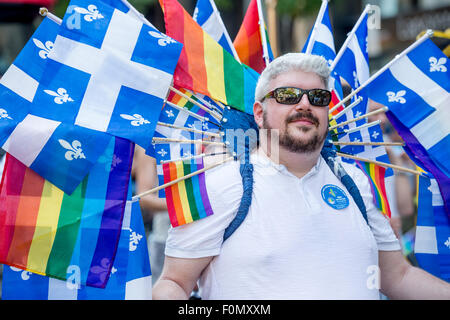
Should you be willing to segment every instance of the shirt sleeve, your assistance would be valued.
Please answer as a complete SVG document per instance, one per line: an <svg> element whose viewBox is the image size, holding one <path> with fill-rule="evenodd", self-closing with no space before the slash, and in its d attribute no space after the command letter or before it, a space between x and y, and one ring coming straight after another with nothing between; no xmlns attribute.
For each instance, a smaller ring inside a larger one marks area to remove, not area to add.
<svg viewBox="0 0 450 320"><path fill-rule="evenodd" d="M373 201L373 197L370 185L367 177L360 169L348 164L343 164L348 174L350 174L356 185L357 185L363 199L366 208L369 225L378 246L378 250L383 251L395 251L401 249L400 243L391 227L388 219L375 205Z"/></svg>
<svg viewBox="0 0 450 320"><path fill-rule="evenodd" d="M170 257L187 258L197 258L215 256L219 254L222 246L224 232L235 216L238 210L243 192L242 181L239 169L239 164L235 162L231 162L205 172L205 178L206 188L213 212L211 216L177 227L170 227L165 249L165 254Z"/></svg>

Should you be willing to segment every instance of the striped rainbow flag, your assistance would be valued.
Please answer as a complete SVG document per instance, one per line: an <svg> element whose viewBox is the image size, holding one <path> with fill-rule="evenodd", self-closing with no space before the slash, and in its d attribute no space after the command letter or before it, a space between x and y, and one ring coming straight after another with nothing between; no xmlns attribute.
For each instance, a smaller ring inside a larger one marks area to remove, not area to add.
<svg viewBox="0 0 450 320"><path fill-rule="evenodd" d="M174 84L192 91L203 94L246 113L253 114L254 93L258 74L250 68L241 64L200 27L176 0L159 0L161 7L163 8L167 35L184 44L174 75Z"/></svg>
<svg viewBox="0 0 450 320"><path fill-rule="evenodd" d="M170 220L173 227L179 226L204 218L213 214L206 189L204 172L189 178L181 181L169 187L165 188L166 199ZM193 159L189 161L176 161L163 164L164 184L176 179L187 175L203 168L203 159Z"/></svg>
<svg viewBox="0 0 450 320"><path fill-rule="evenodd" d="M262 38L260 30L260 22L257 4L257 0L252 0L249 5L245 16L243 22L233 43L234 46L241 62L249 66L260 73L265 69L266 63L263 57L263 51ZM273 61L273 54L268 40L267 41L269 61ZM267 30L265 30L264 38L268 39Z"/></svg>
<svg viewBox="0 0 450 320"><path fill-rule="evenodd" d="M0 190L0 200L2 204L0 211L0 262L12 266L35 273L65 280L75 271L70 269L71 265L79 263L81 284L102 288L106 285L116 253L127 196L128 186L134 149L134 144L127 140L115 137L111 139L111 143L90 172L71 195L65 193L8 154L7 160Z"/></svg>
<svg viewBox="0 0 450 320"><path fill-rule="evenodd" d="M383 214L390 218L391 214L390 208L386 193L385 182L385 174L386 168L377 165L372 163L355 160L357 165L364 173L368 177L370 184L373 197L375 205L378 207Z"/></svg>

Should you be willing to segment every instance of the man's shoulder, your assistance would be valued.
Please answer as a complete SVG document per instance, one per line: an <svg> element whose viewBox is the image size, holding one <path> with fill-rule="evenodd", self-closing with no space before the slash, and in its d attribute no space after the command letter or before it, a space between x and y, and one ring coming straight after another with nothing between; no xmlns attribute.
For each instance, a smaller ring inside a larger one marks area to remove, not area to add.
<svg viewBox="0 0 450 320"><path fill-rule="evenodd" d="M206 185L208 192L225 196L230 196L236 192L242 194L242 180L240 172L240 163L237 161L228 161L214 168L210 169L205 172L206 181Z"/></svg>
<svg viewBox="0 0 450 320"><path fill-rule="evenodd" d="M366 181L366 178L364 174L360 168L359 168L354 164L349 163L347 162L341 161L341 163L344 169L357 184Z"/></svg>

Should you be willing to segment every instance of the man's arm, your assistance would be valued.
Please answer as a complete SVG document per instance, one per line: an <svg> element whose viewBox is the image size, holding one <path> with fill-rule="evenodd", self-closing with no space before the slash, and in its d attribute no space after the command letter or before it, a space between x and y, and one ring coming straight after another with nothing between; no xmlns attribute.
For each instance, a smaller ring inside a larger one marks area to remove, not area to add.
<svg viewBox="0 0 450 320"><path fill-rule="evenodd" d="M166 256L161 276L155 284L152 290L152 295L154 300L187 300L196 284L197 281L203 271L211 261L213 257L195 258L190 259L182 258L177 258Z"/></svg>
<svg viewBox="0 0 450 320"><path fill-rule="evenodd" d="M414 267L408 263L400 251L379 251L379 263L381 274L381 292L391 299L404 299L402 300L415 299L420 300L427 299L431 299L435 300L440 299L450 299L450 284L434 276L419 268Z"/></svg>

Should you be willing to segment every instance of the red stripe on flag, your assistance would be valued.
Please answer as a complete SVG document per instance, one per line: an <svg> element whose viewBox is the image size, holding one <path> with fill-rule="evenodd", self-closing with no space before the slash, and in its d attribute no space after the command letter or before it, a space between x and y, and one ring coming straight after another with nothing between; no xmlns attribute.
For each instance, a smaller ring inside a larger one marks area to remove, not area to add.
<svg viewBox="0 0 450 320"><path fill-rule="evenodd" d="M174 204L174 201L172 193L172 188L170 187L166 187L165 190L166 199L166 203L168 208L168 212L171 223L172 226L175 227L179 225L178 220L176 216L176 212ZM171 181L170 168L169 163L165 163L161 166L163 167L164 183L167 183Z"/></svg>
<svg viewBox="0 0 450 320"><path fill-rule="evenodd" d="M45 180L29 168L26 168L23 179L23 182L18 203L17 210L12 209L12 214L16 216L14 226L14 231L6 261L9 264L26 267L27 265L28 254L34 234L43 188ZM10 162L19 160L11 158ZM14 192L16 192L18 188L14 188Z"/></svg>

